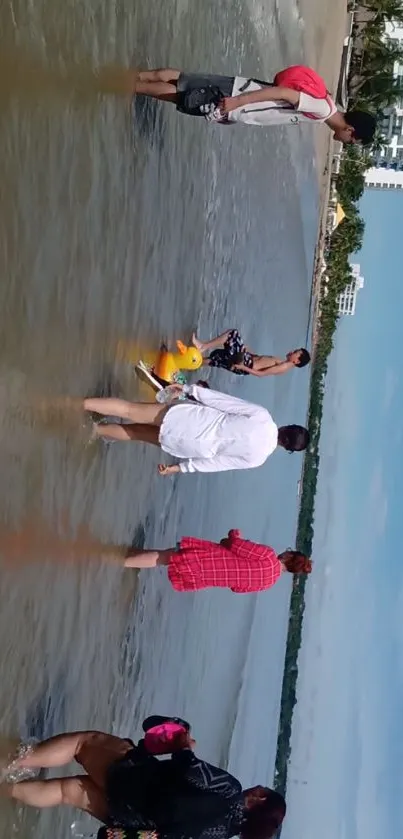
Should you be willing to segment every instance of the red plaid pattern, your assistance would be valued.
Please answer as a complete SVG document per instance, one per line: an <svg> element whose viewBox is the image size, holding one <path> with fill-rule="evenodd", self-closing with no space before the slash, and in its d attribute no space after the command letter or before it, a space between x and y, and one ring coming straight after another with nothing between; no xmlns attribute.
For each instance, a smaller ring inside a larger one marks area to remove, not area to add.
<svg viewBox="0 0 403 839"><path fill-rule="evenodd" d="M281 562L272 548L242 538L239 531L231 530L226 538L219 544L192 537L184 537L180 542L179 549L172 556L168 569L168 573L171 584L177 591L191 591L211 587L219 587L230 588L233 592L242 593L258 592L269 588L275 584L281 575Z"/></svg>

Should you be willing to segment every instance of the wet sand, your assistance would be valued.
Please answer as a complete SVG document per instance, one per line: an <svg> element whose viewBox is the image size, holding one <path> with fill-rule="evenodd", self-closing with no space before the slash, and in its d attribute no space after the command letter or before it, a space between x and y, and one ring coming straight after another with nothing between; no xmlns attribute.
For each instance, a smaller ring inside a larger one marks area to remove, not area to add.
<svg viewBox="0 0 403 839"><path fill-rule="evenodd" d="M323 76L331 93L336 91L340 72L343 44L346 32L347 6L345 0L336 0L332 3L323 2L323 0L301 0L301 10L306 23L304 29L304 35L307 57L312 66ZM326 125L317 126L315 134L318 176L322 192L325 188L323 175L332 145L331 136Z"/></svg>
<svg viewBox="0 0 403 839"><path fill-rule="evenodd" d="M304 28L305 46L307 57L312 65L324 78L331 93L336 93L341 66L344 39L346 34L347 6L345 0L335 0L330 5L319 0L301 0L301 10L305 20L310 22ZM313 348L316 340L316 329L318 294L321 273L319 266L321 260L326 232L327 216L331 182L331 172L334 144L333 136L325 124L315 128L315 147L319 194L319 208L317 242L315 251L312 284L312 303L309 327Z"/></svg>

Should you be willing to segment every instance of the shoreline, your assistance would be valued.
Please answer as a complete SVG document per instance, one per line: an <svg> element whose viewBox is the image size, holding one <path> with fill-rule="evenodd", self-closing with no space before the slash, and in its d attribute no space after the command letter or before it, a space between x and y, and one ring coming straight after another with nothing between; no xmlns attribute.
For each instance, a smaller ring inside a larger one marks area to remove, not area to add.
<svg viewBox="0 0 403 839"><path fill-rule="evenodd" d="M333 138L330 136L326 159L319 180L319 214L317 236L314 255L311 284L309 314L306 333L308 342L310 331L311 333L311 356L314 357L317 334L317 326L320 280L321 282L321 262L323 257L324 251L329 203L331 186L332 174L331 168L334 151L334 145Z"/></svg>
<svg viewBox="0 0 403 839"><path fill-rule="evenodd" d="M302 19L307 22L304 32L305 52L308 61L326 81L328 88L335 98L338 90L343 61L344 42L349 30L349 14L346 0L341 9L339 4L334 4L330 9L320 0L300 0L300 8ZM315 323L317 319L318 293L321 274L320 266L323 254L332 177L332 164L335 144L332 133L326 125L315 126L314 140L319 194L318 221L317 234L312 273L309 317L307 325L307 340L312 329L312 350L314 355L316 334Z"/></svg>
<svg viewBox="0 0 403 839"><path fill-rule="evenodd" d="M308 343L310 332L311 334L311 355L314 360L317 337L317 326L319 310L320 288L322 277L322 261L324 257L328 218L333 172L332 167L335 152L335 144L332 135L329 140L326 158L321 171L319 194L320 194L318 228L314 256L312 273L310 299L309 312L306 334Z"/></svg>
<svg viewBox="0 0 403 839"><path fill-rule="evenodd" d="M311 283L309 311L306 334L306 343L311 336L311 350L312 362L308 393L307 424L313 428L310 447L304 458L300 475L298 515L296 534L296 548L310 555L313 536L313 512L319 461L320 426L322 409L318 397L321 387L321 378L316 369L316 351L322 268L325 248L333 173L333 162L336 151L336 143L327 126L318 126L315 141L319 195L317 238L315 247ZM305 590L307 579L294 577L290 600L288 627L285 653L274 777L274 787L285 796L287 791L288 767L291 751L294 708L297 701L298 659L301 645L305 603ZM347 2L343 10L333 8L331 17L336 16L334 20L323 19L323 5L316 8L314 35L306 38L306 55L311 64L326 80L331 91L337 92L343 64L343 51L348 19ZM304 19L304 3L308 4L306 14L309 21L318 0L301 0L301 7Z"/></svg>

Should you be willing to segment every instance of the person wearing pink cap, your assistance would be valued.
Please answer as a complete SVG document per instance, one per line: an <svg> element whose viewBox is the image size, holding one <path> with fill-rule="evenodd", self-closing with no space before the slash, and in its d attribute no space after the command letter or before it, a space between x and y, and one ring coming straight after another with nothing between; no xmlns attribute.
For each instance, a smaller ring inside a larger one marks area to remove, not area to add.
<svg viewBox="0 0 403 839"><path fill-rule="evenodd" d="M193 751L195 745L188 723L178 717L148 717L143 724L145 736L136 747L131 740L96 731L86 731L61 734L39 744L13 764L14 772L17 764L20 769L52 769L69 764L74 760L85 770L86 774L57 778L30 780L3 784L2 791L17 802L37 808L47 808L63 805L77 808L93 816L105 825L98 831L98 839L143 839L152 835L158 839L230 839L233 835L245 839L268 839L276 833L284 818L286 810L284 798L274 790L261 786L243 790L239 781L226 771L198 758ZM159 761L155 754L171 754L171 759Z"/></svg>

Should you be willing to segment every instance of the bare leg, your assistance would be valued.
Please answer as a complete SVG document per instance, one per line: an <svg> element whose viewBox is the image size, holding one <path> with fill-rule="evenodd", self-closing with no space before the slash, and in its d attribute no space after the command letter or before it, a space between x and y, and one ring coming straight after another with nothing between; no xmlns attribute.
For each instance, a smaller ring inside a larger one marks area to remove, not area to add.
<svg viewBox="0 0 403 839"><path fill-rule="evenodd" d="M81 765L99 788L103 788L107 770L111 764L119 758L125 755L132 746L127 740L112 735L97 731L82 731L57 735L37 745L33 750L16 762L19 767L36 769L47 768L54 768L67 765L75 761Z"/></svg>
<svg viewBox="0 0 403 839"><path fill-rule="evenodd" d="M97 436L105 439L124 442L131 441L135 441L160 446L159 439L159 427L152 425L145 425L129 424L125 425L113 424L102 425L94 425L94 431Z"/></svg>
<svg viewBox="0 0 403 839"><path fill-rule="evenodd" d="M106 821L108 814L108 808L105 794L94 782L89 776L79 776L56 779L33 781L26 781L6 786L2 790L6 795L23 804L38 808L49 808L64 805L72 806L86 812L101 821Z"/></svg>
<svg viewBox="0 0 403 839"><path fill-rule="evenodd" d="M161 69L146 71L142 71L114 66L106 66L99 69L96 74L97 89L101 92L107 94L113 94L132 95L136 93L161 98L172 97L172 101L176 101L176 82L180 74L180 70L170 69Z"/></svg>
<svg viewBox="0 0 403 839"><path fill-rule="evenodd" d="M147 71L139 71L133 85L133 93L176 103L177 95L177 81L180 74L179 70L167 68L168 69L159 69Z"/></svg>
<svg viewBox="0 0 403 839"><path fill-rule="evenodd" d="M167 407L155 402L149 403L135 403L120 399L108 398L89 398L84 400L84 409L87 411L128 420L135 424L142 424L160 426L167 410Z"/></svg>
<svg viewBox="0 0 403 839"><path fill-rule="evenodd" d="M75 760L86 742L99 732L86 731L58 734L40 743L30 752L18 761L18 766L29 768L53 768L67 765Z"/></svg>
<svg viewBox="0 0 403 839"><path fill-rule="evenodd" d="M169 101L176 102L177 90L175 85L163 82L142 82L138 81L134 83L133 93L140 95L148 96L152 98L166 100L169 96Z"/></svg>
<svg viewBox="0 0 403 839"><path fill-rule="evenodd" d="M227 330L227 331L218 336L210 341L204 342L198 339L195 333L193 333L192 338L192 342L194 346L202 352L206 352L218 347L223 346L229 335L232 330Z"/></svg>
<svg viewBox="0 0 403 839"><path fill-rule="evenodd" d="M177 552L174 547L169 549L161 550L155 550L139 551L127 556L124 562L124 567L131 568L149 568L161 565L168 566L172 555Z"/></svg>
<svg viewBox="0 0 403 839"><path fill-rule="evenodd" d="M181 72L180 70L168 68L163 68L159 69L156 69L138 72L138 80L141 82L160 82L176 84Z"/></svg>

